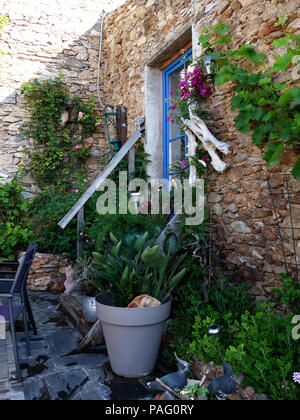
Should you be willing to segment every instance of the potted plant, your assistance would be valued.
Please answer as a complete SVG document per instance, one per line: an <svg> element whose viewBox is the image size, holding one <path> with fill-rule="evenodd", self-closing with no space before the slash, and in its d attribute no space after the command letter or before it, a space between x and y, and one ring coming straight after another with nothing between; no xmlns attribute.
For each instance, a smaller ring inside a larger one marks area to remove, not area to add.
<svg viewBox="0 0 300 420"><path fill-rule="evenodd" d="M175 254L178 249L178 241L175 234L167 235L164 245L164 252L159 253L159 245L155 245L153 240L149 240L149 235L146 231L138 240L134 240L126 246L111 234L113 247L102 254L94 252L94 257L99 267L97 280L92 283L101 293L96 296L96 302L98 315L102 325L112 369L118 375L128 377L139 377L148 375L153 369L156 363L163 331L171 310L171 293L186 273L186 269L179 270L185 255L176 258ZM132 307L131 302L137 297L141 296L151 300L155 306L141 307Z"/></svg>

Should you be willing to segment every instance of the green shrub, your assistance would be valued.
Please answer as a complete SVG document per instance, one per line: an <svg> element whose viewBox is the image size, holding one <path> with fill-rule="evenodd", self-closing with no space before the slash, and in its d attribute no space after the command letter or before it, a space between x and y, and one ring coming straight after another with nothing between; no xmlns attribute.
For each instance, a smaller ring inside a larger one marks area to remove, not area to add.
<svg viewBox="0 0 300 420"><path fill-rule="evenodd" d="M253 308L253 304L244 286L242 285L230 285L227 280L221 278L213 282L209 289L203 282L203 277L207 272L195 262L191 264L185 261L183 267L189 267L188 276L188 280L178 288L173 299L174 305L174 320L171 326L171 330L174 334L174 340L169 351L165 354L168 360L173 360L172 354L175 350L179 357L188 359L194 354L194 350L191 344L195 321L197 319L203 323L202 334L206 333L207 327L214 323L222 326L221 335L222 339L229 345L231 343L229 334L235 320L239 320L244 312Z"/></svg>
<svg viewBox="0 0 300 420"><path fill-rule="evenodd" d="M89 149L83 145L83 140L94 132L97 126L103 123L95 116L95 102L93 96L85 103L78 96L71 100L68 88L60 75L53 79L45 80L35 79L28 83L22 85L22 91L27 108L31 112L30 121L23 124L21 128L21 133L33 142L33 149L27 150L30 161L30 170L38 186L42 189L60 184L65 184L71 180L73 174L83 169L86 160L90 154ZM68 110L70 118L67 123L62 122L62 114Z"/></svg>
<svg viewBox="0 0 300 420"><path fill-rule="evenodd" d="M22 194L23 189L18 178L16 178L10 183L0 184L0 257L11 259L15 259L19 251L24 250L33 238L32 230L26 225L24 216L27 210L27 204Z"/></svg>
<svg viewBox="0 0 300 420"><path fill-rule="evenodd" d="M291 310L295 314L300 314L300 282L292 279L285 275L279 276L283 281L281 289L275 289L274 291L276 295L280 298L281 302Z"/></svg>
<svg viewBox="0 0 300 420"><path fill-rule="evenodd" d="M245 378L244 385L254 386L256 393L266 393L270 399L300 399L300 388L293 383L293 372L299 370L300 362L299 343L291 338L292 326L291 322L292 316L286 316L281 313L275 313L272 309L274 305L263 304L254 314L247 311L238 319L231 319L232 325L228 330L225 338L223 334L216 342L207 333L207 326L219 320L215 318L197 316L193 328L193 338L189 349L190 353L208 362L212 360L218 361L221 354L225 360L232 365L235 374L243 374Z"/></svg>

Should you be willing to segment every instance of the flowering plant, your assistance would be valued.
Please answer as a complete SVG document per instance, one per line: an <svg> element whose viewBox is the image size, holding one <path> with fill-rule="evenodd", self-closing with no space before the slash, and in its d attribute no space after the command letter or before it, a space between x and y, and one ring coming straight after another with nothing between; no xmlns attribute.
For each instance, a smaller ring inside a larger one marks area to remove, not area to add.
<svg viewBox="0 0 300 420"><path fill-rule="evenodd" d="M186 79L181 81L178 85L177 89L173 89L169 92L172 98L170 111L168 117L168 121L179 124L181 127L183 126L182 119L189 119L189 112L188 108L190 104L194 103L198 104L211 94L212 92L211 88L205 84L205 78L203 75L199 62L197 62L193 71L188 73ZM200 105L195 112L201 118L207 117L207 115Z"/></svg>
<svg viewBox="0 0 300 420"><path fill-rule="evenodd" d="M193 70L187 74L186 79L181 81L178 85L177 89L173 89L170 91L171 101L171 105L168 119L172 124L177 123L180 127L183 134L185 131L183 120L190 118L189 111L189 106L196 103L198 105L194 111L194 113L202 119L207 119L207 113L200 104L200 102L211 94L212 92L211 88L205 84L205 78L203 75L199 60L195 65ZM197 168L197 174L199 178L206 172L206 163L209 159L205 151L199 148L195 156L192 157L181 162L176 162L170 166L169 174L182 179L187 178L191 164Z"/></svg>

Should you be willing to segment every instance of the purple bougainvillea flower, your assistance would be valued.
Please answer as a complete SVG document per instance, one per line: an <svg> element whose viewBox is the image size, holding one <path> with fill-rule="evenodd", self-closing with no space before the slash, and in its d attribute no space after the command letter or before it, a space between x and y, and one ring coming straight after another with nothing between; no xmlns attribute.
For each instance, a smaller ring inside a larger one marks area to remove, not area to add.
<svg viewBox="0 0 300 420"><path fill-rule="evenodd" d="M293 375L293 381L299 384L300 384L300 372L294 372Z"/></svg>
<svg viewBox="0 0 300 420"><path fill-rule="evenodd" d="M65 258L64 261L67 262L68 262L68 258Z"/></svg>
<svg viewBox="0 0 300 420"><path fill-rule="evenodd" d="M88 243L89 243L89 242L88 238L85 242Z"/></svg>
<svg viewBox="0 0 300 420"><path fill-rule="evenodd" d="M78 117L79 119L83 118L83 113L81 112L79 112Z"/></svg>
<svg viewBox="0 0 300 420"><path fill-rule="evenodd" d="M77 188L75 191L76 194L80 192L79 191Z"/></svg>
<svg viewBox="0 0 300 420"><path fill-rule="evenodd" d="M74 150L78 150L81 149L81 145L76 145L74 148Z"/></svg>
<svg viewBox="0 0 300 420"><path fill-rule="evenodd" d="M183 162L182 160L180 167L182 168L180 169L185 169L187 162L185 159Z"/></svg>
<svg viewBox="0 0 300 420"><path fill-rule="evenodd" d="M82 232L81 231L80 236L83 236L85 234Z"/></svg>

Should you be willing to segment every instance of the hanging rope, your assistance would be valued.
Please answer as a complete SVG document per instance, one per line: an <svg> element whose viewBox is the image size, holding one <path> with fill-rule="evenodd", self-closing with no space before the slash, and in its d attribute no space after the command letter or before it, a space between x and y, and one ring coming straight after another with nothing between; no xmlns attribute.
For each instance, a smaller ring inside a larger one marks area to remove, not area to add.
<svg viewBox="0 0 300 420"><path fill-rule="evenodd" d="M97 94L100 105L103 108L105 108L105 104L102 101L100 94L100 73L101 67L102 53L103 39L103 35L104 21L109 12L107 12L103 14L101 21L100 31L99 48L98 62L97 73Z"/></svg>

